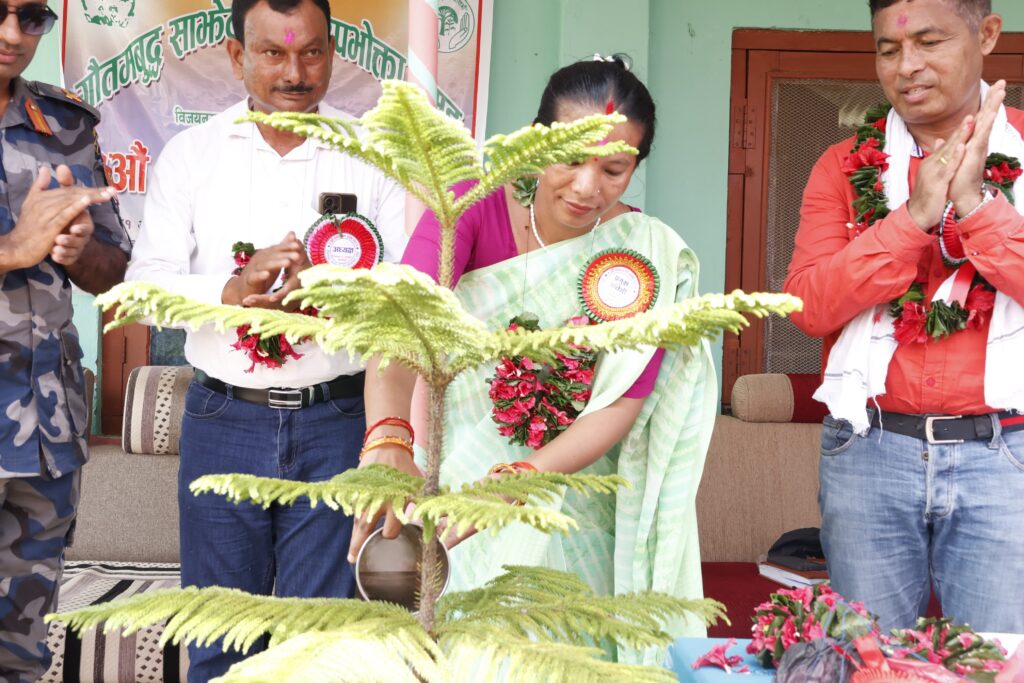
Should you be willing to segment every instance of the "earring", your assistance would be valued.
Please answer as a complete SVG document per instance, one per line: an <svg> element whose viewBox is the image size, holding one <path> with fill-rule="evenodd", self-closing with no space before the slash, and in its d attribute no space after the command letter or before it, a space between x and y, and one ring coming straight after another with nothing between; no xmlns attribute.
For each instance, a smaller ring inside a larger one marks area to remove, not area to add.
<svg viewBox="0 0 1024 683"><path fill-rule="evenodd" d="M539 181L539 177L534 175L526 175L515 180L512 184L512 190L513 198L522 206L527 207L533 204Z"/></svg>

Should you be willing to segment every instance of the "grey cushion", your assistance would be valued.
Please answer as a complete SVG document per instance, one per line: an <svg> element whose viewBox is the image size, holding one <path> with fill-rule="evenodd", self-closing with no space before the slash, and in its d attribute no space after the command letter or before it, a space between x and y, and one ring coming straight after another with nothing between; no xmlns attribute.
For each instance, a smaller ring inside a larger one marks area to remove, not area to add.
<svg viewBox="0 0 1024 683"><path fill-rule="evenodd" d="M118 446L92 445L89 462L83 468L82 489L74 541L67 554L69 559L92 560L102 559L135 562L179 562L177 487L178 458L147 455L128 455Z"/></svg>

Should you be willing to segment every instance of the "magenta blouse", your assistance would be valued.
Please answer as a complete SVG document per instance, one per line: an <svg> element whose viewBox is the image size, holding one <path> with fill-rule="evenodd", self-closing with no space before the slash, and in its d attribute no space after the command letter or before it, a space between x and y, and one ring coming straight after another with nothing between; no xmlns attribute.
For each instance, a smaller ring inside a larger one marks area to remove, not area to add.
<svg viewBox="0 0 1024 683"><path fill-rule="evenodd" d="M461 218L456 228L453 274L453 285L457 283L462 274L498 263L516 257L518 253L513 234L504 189L499 189L471 207ZM403 255L402 263L409 265L437 280L440 243L440 229L438 221L432 212L427 211L418 223ZM645 398L652 392L664 354L664 349L658 349L635 383L622 396L629 398ZM475 185L475 181L466 181L452 187L456 197L460 197Z"/></svg>

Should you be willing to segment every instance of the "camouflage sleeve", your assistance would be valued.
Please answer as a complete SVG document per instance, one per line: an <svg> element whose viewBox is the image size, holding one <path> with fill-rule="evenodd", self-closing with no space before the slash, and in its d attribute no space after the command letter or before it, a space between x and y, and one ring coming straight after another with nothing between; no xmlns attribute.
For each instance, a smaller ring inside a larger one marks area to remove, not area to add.
<svg viewBox="0 0 1024 683"><path fill-rule="evenodd" d="M92 206L89 210L95 226L93 238L102 242L119 248L128 256L131 252L131 241L121 219L117 197L113 197L108 203ZM93 129L94 150L92 172L92 186L97 187L103 187L108 185L104 164L95 130Z"/></svg>

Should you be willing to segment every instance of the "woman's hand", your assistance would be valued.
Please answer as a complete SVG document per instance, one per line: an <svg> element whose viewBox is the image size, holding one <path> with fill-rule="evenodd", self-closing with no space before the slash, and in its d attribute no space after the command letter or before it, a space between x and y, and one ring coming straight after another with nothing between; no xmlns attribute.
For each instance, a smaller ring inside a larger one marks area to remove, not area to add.
<svg viewBox="0 0 1024 683"><path fill-rule="evenodd" d="M411 443L416 439L408 420L411 411L410 406L417 375L395 362L381 370L379 357L372 357L367 364L364 394L368 430L364 437L364 446L379 438L393 437L409 442L409 447L395 443L381 443L362 453L359 468L373 465L386 465L404 473L423 478L424 474L414 462L411 451ZM348 562L354 563L362 546L373 531L382 515L387 515L382 534L389 539L397 537L402 525L388 505L371 515L364 515L354 520L348 556ZM426 439L427 435L421 434L420 439Z"/></svg>
<svg viewBox="0 0 1024 683"><path fill-rule="evenodd" d="M350 563L354 563L362 546L373 531L382 516L386 516L382 534L385 538L392 539L398 536L402 526L390 505L386 505L372 515L364 515L355 519L347 558ZM366 452L358 467L363 468L372 465L386 465L404 473L423 478L424 475L405 448L395 445L385 445Z"/></svg>
<svg viewBox="0 0 1024 683"><path fill-rule="evenodd" d="M438 526L437 535L447 549L449 550L476 534L478 530L472 526L460 535L455 533L455 527L448 527L446 518ZM487 476L480 480L481 482L491 479L499 479L508 472L499 473L492 470ZM506 502L512 505L518 504L516 500L511 498L506 498Z"/></svg>

